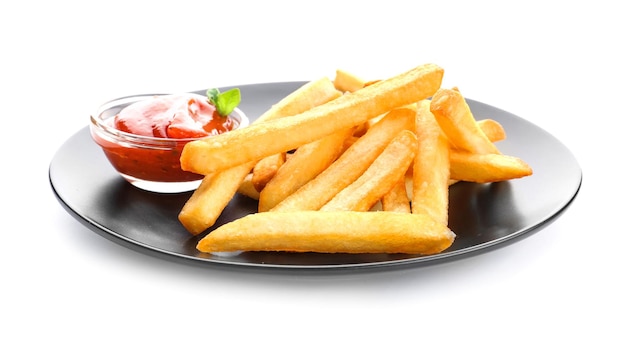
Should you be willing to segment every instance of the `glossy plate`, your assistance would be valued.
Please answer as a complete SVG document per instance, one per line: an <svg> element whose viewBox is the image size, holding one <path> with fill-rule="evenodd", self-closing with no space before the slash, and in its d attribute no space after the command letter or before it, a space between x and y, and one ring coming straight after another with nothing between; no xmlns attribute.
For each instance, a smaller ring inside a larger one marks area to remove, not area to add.
<svg viewBox="0 0 626 348"><path fill-rule="evenodd" d="M502 153L520 157L533 167L534 174L530 177L504 182L487 184L457 183L450 188L449 226L458 236L449 250L436 255L427 256L396 254L335 254L260 252L249 252L230 255L216 255L199 253L194 247L202 236L191 236L178 222L177 215L191 193L177 194L155 194L135 188L119 177L91 138L87 127L79 131L65 142L54 156L49 167L49 179L55 195L66 210L87 227L108 239L139 251L173 260L201 264L263 269L295 269L338 270L375 269L383 267L418 266L467 257L506 245L541 229L560 215L576 197L582 182L582 171L573 154L559 141L542 129L510 113L477 101L467 100L477 119L491 118L500 122L507 132L507 139L497 144ZM275 103L305 83L303 82L280 82L263 84L224 87L240 87L242 95L241 109L253 120ZM215 227L256 210L256 201L237 195L226 208Z"/></svg>

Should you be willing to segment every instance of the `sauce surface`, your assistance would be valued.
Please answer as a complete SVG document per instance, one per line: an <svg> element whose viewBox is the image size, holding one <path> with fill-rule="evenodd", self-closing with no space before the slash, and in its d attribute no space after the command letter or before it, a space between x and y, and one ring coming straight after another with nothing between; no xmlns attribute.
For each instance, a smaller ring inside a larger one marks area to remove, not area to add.
<svg viewBox="0 0 626 348"><path fill-rule="evenodd" d="M165 138L174 138L178 139L191 138L197 138L220 134L231 130L236 126L236 122L230 117L224 117L220 116L213 105L209 103L207 98L199 95L184 94L182 95L175 95L157 96L131 104L123 109L114 117L113 126L119 130L137 135Z"/></svg>

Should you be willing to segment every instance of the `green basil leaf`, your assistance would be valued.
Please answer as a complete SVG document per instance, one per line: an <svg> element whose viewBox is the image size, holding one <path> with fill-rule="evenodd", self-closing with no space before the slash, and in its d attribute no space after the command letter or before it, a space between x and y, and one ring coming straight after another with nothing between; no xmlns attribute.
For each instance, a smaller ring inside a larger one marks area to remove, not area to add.
<svg viewBox="0 0 626 348"><path fill-rule="evenodd" d="M215 106L217 111L221 116L226 117L238 106L241 100L241 94L239 89L235 88L222 93L216 88L207 90L207 95L209 102Z"/></svg>
<svg viewBox="0 0 626 348"><path fill-rule="evenodd" d="M214 105L216 105L218 97L220 93L220 92L217 88L208 89L206 93L210 103Z"/></svg>
<svg viewBox="0 0 626 348"><path fill-rule="evenodd" d="M226 116L230 114L239 104L241 100L241 96L239 88L235 88L220 94L218 98L218 102L219 106L218 111L222 116Z"/></svg>

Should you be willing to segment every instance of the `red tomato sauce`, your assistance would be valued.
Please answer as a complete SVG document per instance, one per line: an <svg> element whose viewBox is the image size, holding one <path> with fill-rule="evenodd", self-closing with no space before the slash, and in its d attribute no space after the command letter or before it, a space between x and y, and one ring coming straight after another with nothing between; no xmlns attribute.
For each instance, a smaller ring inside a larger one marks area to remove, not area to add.
<svg viewBox="0 0 626 348"><path fill-rule="evenodd" d="M166 182L174 182L200 180L202 176L194 173L183 171L180 166L180 155L184 146L188 142L198 138L220 134L232 130L238 126L237 120L230 117L223 117L218 114L214 106L208 102L207 98L199 95L167 95L146 99L127 106L113 117L111 125L118 130L137 135L160 138L167 143L167 148L152 147L150 141L131 147L100 138L95 139L102 147L111 164L121 173L142 180ZM167 139L177 140L168 143Z"/></svg>
<svg viewBox="0 0 626 348"><path fill-rule="evenodd" d="M220 116L213 105L209 103L206 97L187 95L169 95L156 97L135 103L128 106L115 116L113 126L117 129L134 134L162 138L174 138L178 139L189 138L196 138L219 134L234 129L235 123L232 118Z"/></svg>

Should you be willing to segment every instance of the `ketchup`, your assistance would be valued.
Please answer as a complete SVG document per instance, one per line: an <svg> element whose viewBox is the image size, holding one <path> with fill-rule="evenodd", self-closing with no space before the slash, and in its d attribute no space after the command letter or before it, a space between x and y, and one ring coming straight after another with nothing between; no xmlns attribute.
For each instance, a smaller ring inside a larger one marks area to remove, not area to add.
<svg viewBox="0 0 626 348"><path fill-rule="evenodd" d="M220 116L214 106L208 102L206 97L190 95L168 95L155 97L134 103L128 106L115 116L113 126L122 131L132 134L162 138L174 138L178 139L191 138L197 138L220 134L233 129L236 125L232 118Z"/></svg>
<svg viewBox="0 0 626 348"><path fill-rule="evenodd" d="M185 144L198 138L220 134L231 130L240 125L233 117L224 117L218 114L214 105L210 104L207 97L193 94L155 96L130 104L109 120L109 125L118 130L136 135L160 138L158 142L149 139L143 140L134 140L132 145L125 140L114 139L111 135L104 136L98 132L92 133L96 142L100 144L112 165L129 181L140 180L159 182L179 182L200 180L202 176L194 173L183 171L180 166L180 154Z"/></svg>

